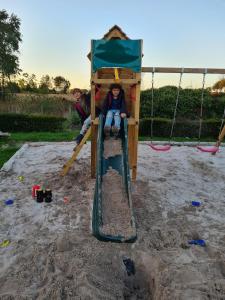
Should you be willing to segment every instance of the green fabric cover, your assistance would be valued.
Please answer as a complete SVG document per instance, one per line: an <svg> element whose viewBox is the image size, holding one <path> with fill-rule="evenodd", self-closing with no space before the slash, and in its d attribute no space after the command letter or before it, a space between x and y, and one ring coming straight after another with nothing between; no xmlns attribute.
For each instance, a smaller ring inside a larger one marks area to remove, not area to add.
<svg viewBox="0 0 225 300"><path fill-rule="evenodd" d="M112 68L116 67L121 68L128 68L133 70L133 72L141 72L141 60L142 56L141 45L141 40L92 40L92 72L96 72L99 68Z"/></svg>

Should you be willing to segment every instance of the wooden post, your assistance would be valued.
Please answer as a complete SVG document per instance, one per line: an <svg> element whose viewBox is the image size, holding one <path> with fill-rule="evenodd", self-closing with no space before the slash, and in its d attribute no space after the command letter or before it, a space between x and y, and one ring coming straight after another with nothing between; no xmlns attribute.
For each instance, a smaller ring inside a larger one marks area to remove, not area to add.
<svg viewBox="0 0 225 300"><path fill-rule="evenodd" d="M221 143L225 135L225 124L219 136L218 141L220 143Z"/></svg>
<svg viewBox="0 0 225 300"><path fill-rule="evenodd" d="M137 172L137 164L138 148L138 144L139 126L139 121L140 103L140 87L141 77L141 73L137 73L136 75L136 79L137 79L139 83L136 86L136 94L135 98L134 115L135 122L134 129L134 138L133 151L132 168L132 180L136 180Z"/></svg>
<svg viewBox="0 0 225 300"><path fill-rule="evenodd" d="M133 154L134 144L134 125L130 124L129 123L129 119L128 122L128 144L129 154L128 152L129 156L129 163L130 169L132 168L133 164L133 160L134 152Z"/></svg>
<svg viewBox="0 0 225 300"><path fill-rule="evenodd" d="M216 144L217 147L219 147L225 135L225 124L220 134L219 135L218 140ZM215 152L214 154L216 154Z"/></svg>
<svg viewBox="0 0 225 300"><path fill-rule="evenodd" d="M95 119L95 84L93 83L95 78L96 78L96 73L95 73L91 75L91 133L92 131L91 139L91 177L94 178L95 178L96 172L96 168L97 150L97 127L94 123Z"/></svg>

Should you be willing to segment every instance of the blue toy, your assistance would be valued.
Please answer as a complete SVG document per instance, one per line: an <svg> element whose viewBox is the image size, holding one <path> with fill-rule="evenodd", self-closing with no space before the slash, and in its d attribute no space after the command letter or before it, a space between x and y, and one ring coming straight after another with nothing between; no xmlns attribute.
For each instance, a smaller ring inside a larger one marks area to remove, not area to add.
<svg viewBox="0 0 225 300"><path fill-rule="evenodd" d="M206 246L206 244L204 240L198 239L196 240L192 240L188 241L189 244L194 245L198 245L204 247Z"/></svg>
<svg viewBox="0 0 225 300"><path fill-rule="evenodd" d="M192 206L194 206L199 207L201 204L201 202L197 201L192 201Z"/></svg>
<svg viewBox="0 0 225 300"><path fill-rule="evenodd" d="M5 199L5 204L8 205L12 205L14 202L14 200L12 199L7 199L6 201Z"/></svg>

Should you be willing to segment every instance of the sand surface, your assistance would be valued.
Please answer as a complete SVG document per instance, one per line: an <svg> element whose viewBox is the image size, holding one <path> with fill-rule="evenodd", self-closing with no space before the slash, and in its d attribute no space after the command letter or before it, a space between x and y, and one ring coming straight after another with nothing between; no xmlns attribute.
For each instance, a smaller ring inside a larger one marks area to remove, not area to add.
<svg viewBox="0 0 225 300"><path fill-rule="evenodd" d="M103 225L101 229L102 232L107 235L122 236L128 238L135 235L135 231L131 224L131 212L129 207L128 196L126 192L125 187L122 176L115 169L109 168L103 176L102 181L102 205ZM103 154L104 158L114 157L114 156L122 154L122 150L121 139L109 138L104 141L104 152Z"/></svg>
<svg viewBox="0 0 225 300"><path fill-rule="evenodd" d="M105 234L116 236L122 236L128 238L135 235L135 231L131 225L131 212L129 206L128 199L123 180L121 175L115 170L111 168L107 172L103 177L102 190L102 203L103 225L101 231Z"/></svg>
<svg viewBox="0 0 225 300"><path fill-rule="evenodd" d="M110 139L105 139L104 142L104 152L103 154L105 159L106 159L113 156L120 155L122 151L122 148L121 139L116 139L112 137L108 138Z"/></svg>
<svg viewBox="0 0 225 300"><path fill-rule="evenodd" d="M132 184L133 207L136 219L138 240L133 244L117 244L100 242L91 235L91 214L95 180L90 178L90 144L85 145L77 161L66 177L60 178L59 173L66 159L70 157L74 143L33 143L24 146L3 168L0 174L0 240L7 239L11 241L8 247L0 248L0 299L143 299L171 300L178 299L225 299L225 149L215 156L201 153L190 147L174 147L170 152L164 153L153 152L148 146L142 143L139 146L138 173L137 181ZM52 189L54 199L52 203L36 203L31 196L31 186L39 183L48 186ZM136 270L135 276L127 276L122 259L125 255L134 261ZM207 247L191 246L186 242L191 239L204 239ZM6 206L3 201L9 198L14 198L14 205ZM193 200L201 201L202 205L198 208L190 206ZM62 199L69 196L70 202L66 204ZM24 182L19 181L18 176L24 176Z"/></svg>

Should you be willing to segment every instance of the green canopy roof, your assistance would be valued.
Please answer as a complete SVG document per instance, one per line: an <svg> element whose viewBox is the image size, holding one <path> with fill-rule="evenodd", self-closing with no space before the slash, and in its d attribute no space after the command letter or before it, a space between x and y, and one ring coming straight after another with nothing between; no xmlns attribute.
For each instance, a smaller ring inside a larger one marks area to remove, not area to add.
<svg viewBox="0 0 225 300"><path fill-rule="evenodd" d="M141 40L92 40L92 72L96 72L99 68L116 68L114 67L123 68L129 68L133 70L133 72L141 72L141 61L142 57L141 44Z"/></svg>

